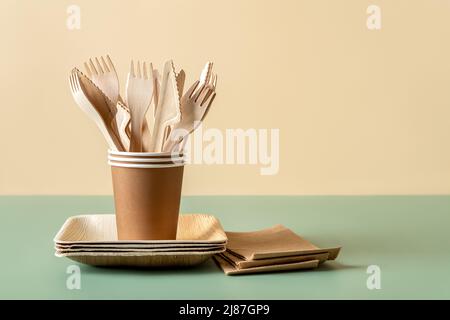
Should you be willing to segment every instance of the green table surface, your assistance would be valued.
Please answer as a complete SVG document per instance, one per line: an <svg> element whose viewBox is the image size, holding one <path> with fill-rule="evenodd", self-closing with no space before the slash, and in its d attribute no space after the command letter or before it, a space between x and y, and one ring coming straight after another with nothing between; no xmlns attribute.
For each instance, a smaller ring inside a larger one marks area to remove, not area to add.
<svg viewBox="0 0 450 320"><path fill-rule="evenodd" d="M239 276L226 276L211 259L195 268L170 270L144 270L99 268L81 265L81 290L66 289L67 267L76 263L64 258L55 258L52 239L67 217L72 215L113 212L113 198L106 196L2 196L0 200L0 298L5 299L252 299L450 299L450 252L449 248L450 196L267 196L207 196L185 197L182 201L182 212L201 212L215 214L226 230L241 231L255 230L282 223L319 246L343 245L343 249L337 260L326 263L316 270ZM368 265L378 265L381 271L381 289L369 290L366 286Z"/></svg>

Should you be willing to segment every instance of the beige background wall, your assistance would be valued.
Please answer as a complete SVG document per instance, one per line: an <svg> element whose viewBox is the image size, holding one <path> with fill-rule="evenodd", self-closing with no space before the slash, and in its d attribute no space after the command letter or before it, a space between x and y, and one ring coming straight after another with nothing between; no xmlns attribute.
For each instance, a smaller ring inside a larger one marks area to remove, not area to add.
<svg viewBox="0 0 450 320"><path fill-rule="evenodd" d="M410 0L382 1L349 0L341 1L293 0L271 1L252 0L214 1L209 0L97 1L76 0L70 1L2 0L0 4L1 67L0 78L2 101L0 108L0 194L111 194L109 169L106 163L106 146L97 129L74 104L68 88L68 71L90 57L109 53L115 62L123 84L131 58L151 60L160 67L166 58L172 58L188 72L188 81L192 81L208 59L214 60L219 77L218 96L207 120L207 127L225 128L280 128L280 172L274 176L260 176L258 166L190 166L186 169L184 194L409 194L450 193L450 2L442 0L414 1ZM370 4L379 5L382 11L382 29L372 32L366 28L367 8ZM81 30L69 31L66 26L66 9L72 3L81 7Z"/></svg>

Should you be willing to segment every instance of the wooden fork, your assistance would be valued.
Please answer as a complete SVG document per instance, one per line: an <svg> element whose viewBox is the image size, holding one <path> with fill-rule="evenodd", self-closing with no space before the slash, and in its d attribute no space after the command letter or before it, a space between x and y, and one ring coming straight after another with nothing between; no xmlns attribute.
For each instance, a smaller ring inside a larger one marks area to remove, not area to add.
<svg viewBox="0 0 450 320"><path fill-rule="evenodd" d="M110 124L110 122L112 115L107 107L105 100L107 97L103 96L99 89L94 84L89 82L90 80L86 77L78 70L74 69L71 73L69 78L71 91L74 98L78 105L95 123L102 133L111 149L114 150L123 151L123 147Z"/></svg>
<svg viewBox="0 0 450 320"><path fill-rule="evenodd" d="M109 106L111 112L114 116L112 125L119 135L122 143L125 146L131 144L128 135L120 135L120 129L128 124L123 122L127 118L129 121L130 116L127 110L116 106L118 102L123 102L120 96L119 82L116 70L112 61L108 54L105 59L102 55L100 59L95 56L94 61L91 57L84 65L86 70L86 74L96 86L100 88L112 103Z"/></svg>
<svg viewBox="0 0 450 320"><path fill-rule="evenodd" d="M151 133L153 130L158 102L161 82L161 78L158 70L154 68L153 71L153 98L145 117L142 133L143 137L143 143L142 148L144 152L151 152L152 150L151 143L152 145Z"/></svg>
<svg viewBox="0 0 450 320"><path fill-rule="evenodd" d="M154 86L153 67L150 62L148 69L146 62L143 62L141 70L140 62L138 60L136 71L132 60L126 88L126 101L130 110L131 122L131 128L130 151L137 152L141 152L143 143L143 126L145 118L145 115L151 103L154 93ZM150 139L150 137L146 137L145 140Z"/></svg>
<svg viewBox="0 0 450 320"><path fill-rule="evenodd" d="M116 115L117 123L120 123L119 127L117 128L120 139L125 150L126 151L130 151L130 138L128 130L129 128L130 118L130 114L126 105L119 100L117 103L117 113Z"/></svg>
<svg viewBox="0 0 450 320"><path fill-rule="evenodd" d="M120 98L119 87L119 82L117 74L114 66L109 56L110 55L106 55L106 59L101 55L100 60L95 56L95 65L91 57L89 61L84 63L85 68L87 76L91 79L93 83L101 89L105 94L113 103L115 105Z"/></svg>
<svg viewBox="0 0 450 320"><path fill-rule="evenodd" d="M181 144L182 141L186 141L187 136L195 130L201 123L204 119L216 95L215 90L214 83L199 85L201 81L196 81L183 96L180 102L181 118L180 122L174 124L171 133L171 137L166 142L163 149L164 152L173 151L177 144L180 144L180 150L185 146ZM179 136L180 132L183 136Z"/></svg>
<svg viewBox="0 0 450 320"><path fill-rule="evenodd" d="M155 152L159 152L163 150L164 134L166 131L166 127L173 125L179 122L181 117L180 106L180 102L175 70L172 60L165 62L161 83L161 90L155 116L155 120L152 137L151 150Z"/></svg>

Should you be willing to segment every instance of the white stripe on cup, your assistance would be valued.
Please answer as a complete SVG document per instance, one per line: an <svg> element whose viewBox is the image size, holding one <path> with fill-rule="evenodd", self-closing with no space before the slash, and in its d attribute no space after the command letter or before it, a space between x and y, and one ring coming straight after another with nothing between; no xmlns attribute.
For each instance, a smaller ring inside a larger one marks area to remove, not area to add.
<svg viewBox="0 0 450 320"><path fill-rule="evenodd" d="M108 164L112 166L130 168L168 168L173 167L184 166L184 162L175 163L171 164L141 164L125 163L117 162L109 160Z"/></svg>
<svg viewBox="0 0 450 320"><path fill-rule="evenodd" d="M165 157L165 158L173 156L183 156L183 154L174 153L170 152L124 152L120 151L108 150L109 155L120 156L143 157Z"/></svg>
<svg viewBox="0 0 450 320"><path fill-rule="evenodd" d="M114 161L125 162L136 162L141 163L139 162L151 163L170 162L182 162L183 158L182 157L164 158L128 158L116 157L108 155L108 160Z"/></svg>

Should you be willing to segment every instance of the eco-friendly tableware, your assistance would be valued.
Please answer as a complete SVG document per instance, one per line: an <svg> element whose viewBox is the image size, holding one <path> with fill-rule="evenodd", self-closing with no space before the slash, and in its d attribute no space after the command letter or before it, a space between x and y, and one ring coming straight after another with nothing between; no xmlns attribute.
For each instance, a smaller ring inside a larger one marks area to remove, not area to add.
<svg viewBox="0 0 450 320"><path fill-rule="evenodd" d="M132 60L126 88L126 99L131 115L131 134L130 151L138 152L142 151L143 140L143 126L145 118L145 115L150 105L153 96L154 84L153 67L150 62L148 68L146 62L142 62L142 71L139 60L137 63L136 71ZM146 137L144 139L149 139L152 137Z"/></svg>
<svg viewBox="0 0 450 320"><path fill-rule="evenodd" d="M103 95L97 87L77 69L73 69L69 78L72 95L79 106L95 123L102 133L111 149L122 151L123 147L114 130L111 125L113 117L108 106L107 97Z"/></svg>
<svg viewBox="0 0 450 320"><path fill-rule="evenodd" d="M162 151L164 140L164 136L165 128L174 124L180 121L181 114L180 109L180 102L175 70L172 60L165 62L161 84L161 91L156 111L154 127L153 128L152 140L150 145L151 151L158 152Z"/></svg>
<svg viewBox="0 0 450 320"><path fill-rule="evenodd" d="M104 214L82 215L74 216L67 219L57 234L54 238L55 243L60 244L82 245L86 244L111 245L155 245L208 244L223 244L227 242L227 237L218 219L211 215L195 213L197 214L183 214L179 215L176 240L118 240L116 224L116 219L114 214Z"/></svg>

